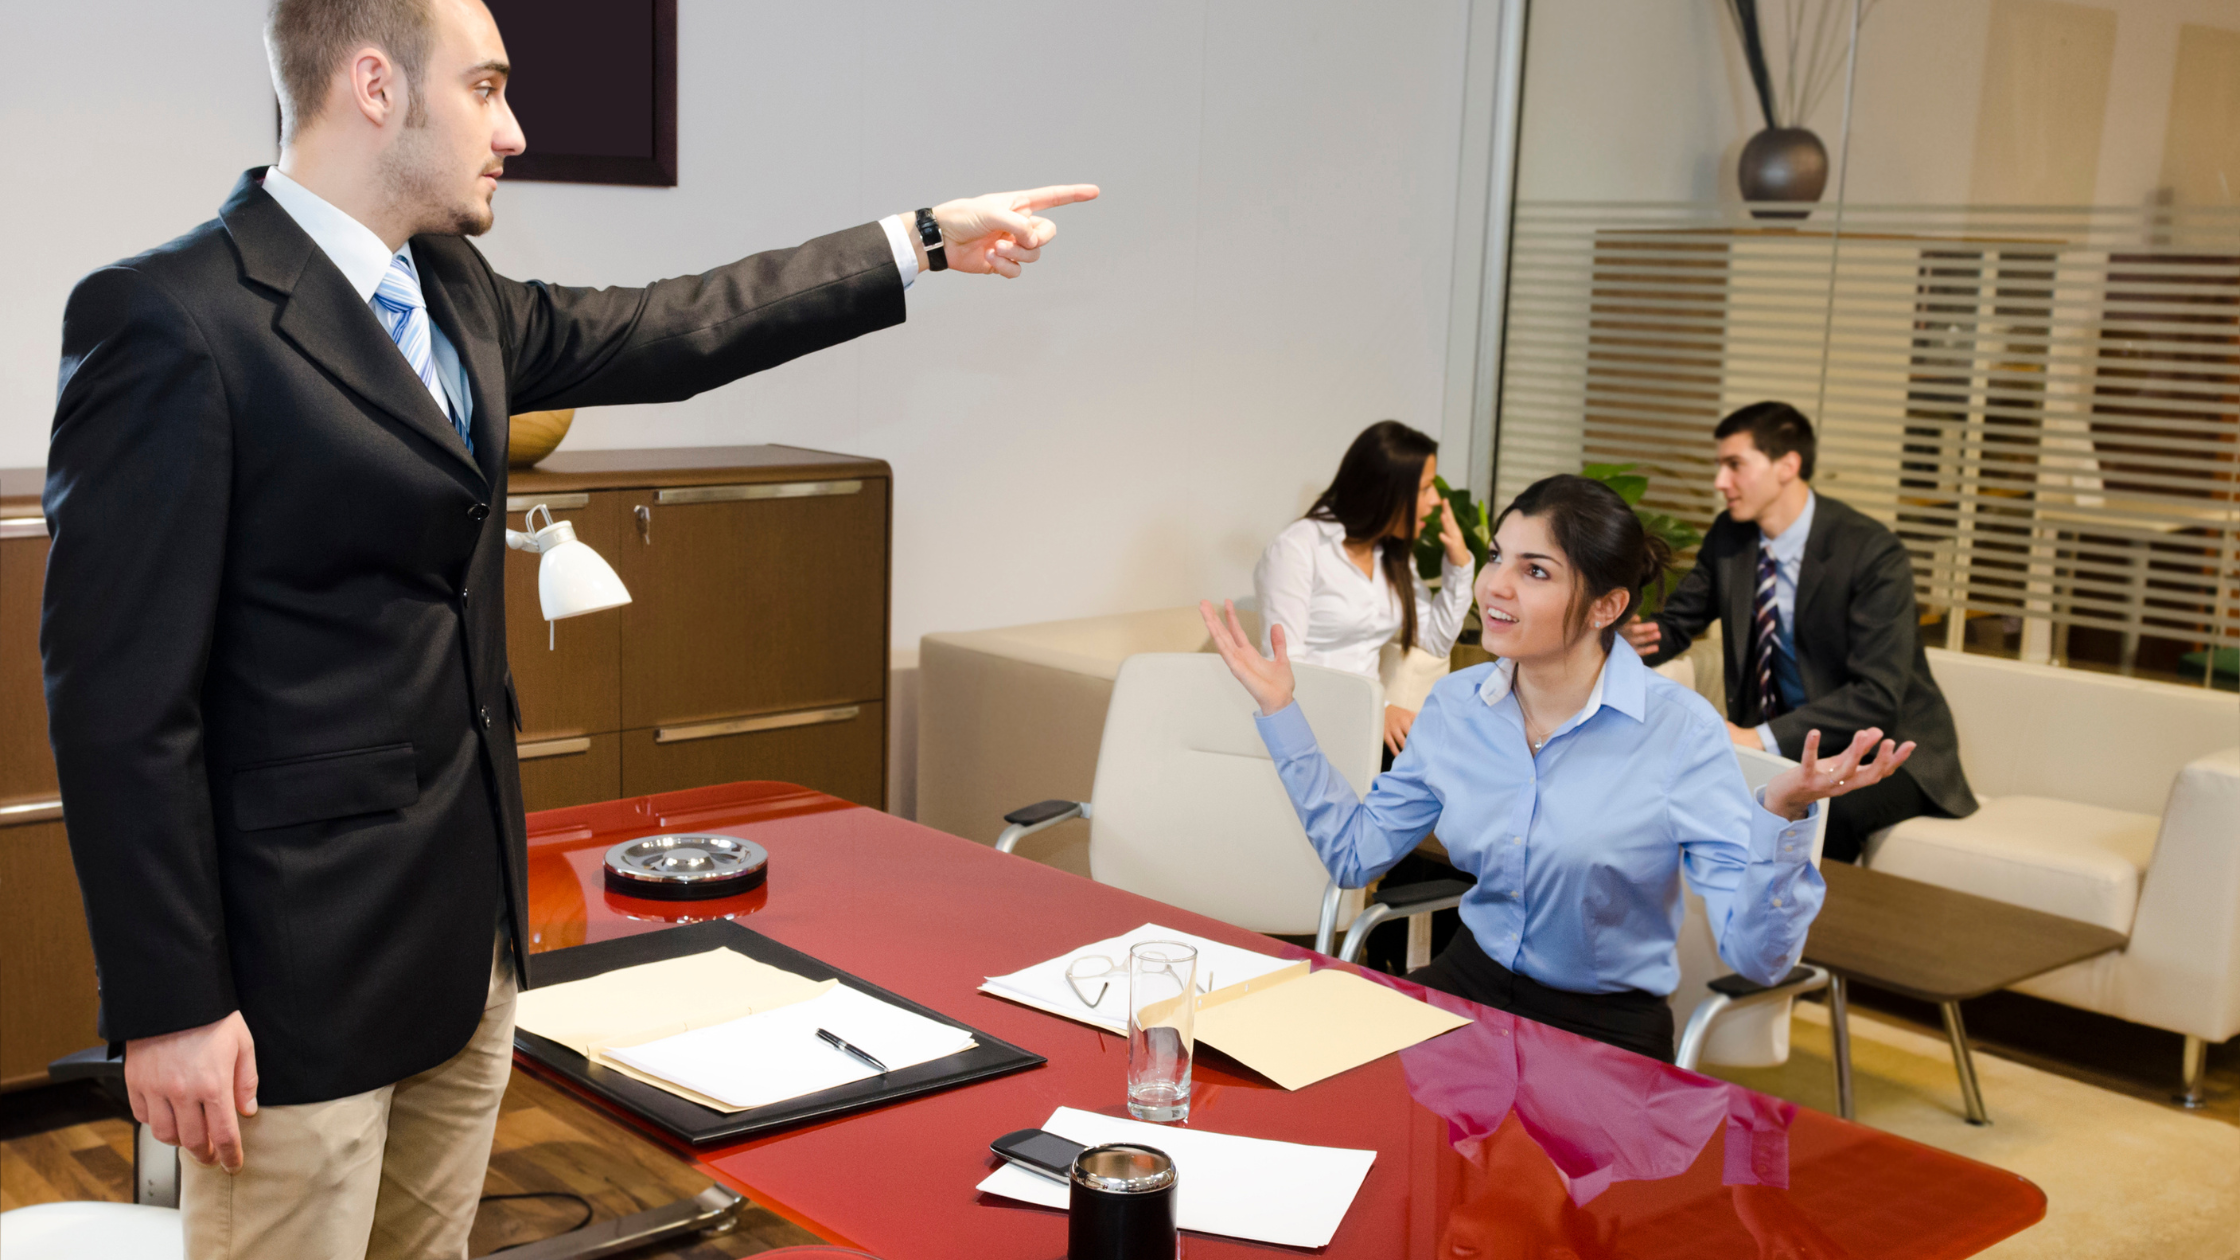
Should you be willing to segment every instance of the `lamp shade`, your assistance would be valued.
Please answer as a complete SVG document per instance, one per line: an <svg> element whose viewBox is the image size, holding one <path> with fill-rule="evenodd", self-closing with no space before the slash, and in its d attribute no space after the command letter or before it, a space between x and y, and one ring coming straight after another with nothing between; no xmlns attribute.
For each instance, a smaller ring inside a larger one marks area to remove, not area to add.
<svg viewBox="0 0 2240 1260"><path fill-rule="evenodd" d="M561 521L537 533L541 557L538 580L541 609L546 620L555 621L630 604L632 598L611 566L587 545L576 538L571 522Z"/></svg>
<svg viewBox="0 0 2240 1260"><path fill-rule="evenodd" d="M531 533L506 530L506 541L509 548L541 554L538 582L542 615L550 622L630 604L632 598L610 564L577 538L571 521L552 522L549 510L539 503L525 523L533 525L536 512L544 512L548 525Z"/></svg>

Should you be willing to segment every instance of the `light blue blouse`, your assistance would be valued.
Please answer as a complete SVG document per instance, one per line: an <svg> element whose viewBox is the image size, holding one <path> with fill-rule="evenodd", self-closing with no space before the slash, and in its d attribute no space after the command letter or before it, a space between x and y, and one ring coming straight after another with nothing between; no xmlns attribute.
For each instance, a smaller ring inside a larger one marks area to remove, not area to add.
<svg viewBox="0 0 2240 1260"><path fill-rule="evenodd" d="M1704 698L1652 672L1622 639L1616 642L1584 708L1553 734L1536 760L1528 751L1521 712L1511 692L1513 662L1496 662L1453 673L1436 684L1412 728L1406 750L1361 800L1330 766L1296 704L1255 720L1311 841L1338 883L1357 888L1387 870L1435 828L1454 865L1476 881L1459 908L1462 920L1486 954L1518 974L1570 992L1670 994L1680 982L1675 945L1683 916L1681 874L1704 899L1721 958L1751 981L1772 984L1796 964L1826 888L1811 860L1812 819L1792 823L1764 809L1747 788L1724 723Z"/></svg>

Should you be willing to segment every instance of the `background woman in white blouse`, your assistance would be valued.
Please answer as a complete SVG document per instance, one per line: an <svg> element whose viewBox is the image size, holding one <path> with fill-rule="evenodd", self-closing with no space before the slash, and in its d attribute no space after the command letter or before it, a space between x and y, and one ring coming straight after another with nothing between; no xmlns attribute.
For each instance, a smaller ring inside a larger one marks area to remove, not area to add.
<svg viewBox="0 0 2240 1260"><path fill-rule="evenodd" d="M1459 525L1435 484L1437 443L1424 433L1388 419L1367 427L1347 449L1334 479L1302 519L1285 528L1266 548L1253 574L1266 652L1273 626L1283 624L1291 660L1378 677L1380 648L1397 638L1403 651L1419 646L1438 658L1449 655L1470 608L1473 562ZM1421 521L1436 510L1444 552L1441 587L1436 593L1417 581L1413 553ZM1388 755L1402 751L1416 712L1387 705L1384 726Z"/></svg>

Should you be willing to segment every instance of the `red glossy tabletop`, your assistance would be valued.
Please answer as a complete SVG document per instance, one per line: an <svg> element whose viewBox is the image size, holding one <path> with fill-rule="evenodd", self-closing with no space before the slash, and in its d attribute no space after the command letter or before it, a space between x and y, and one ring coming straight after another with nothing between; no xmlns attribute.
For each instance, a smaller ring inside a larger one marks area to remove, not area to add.
<svg viewBox="0 0 2240 1260"><path fill-rule="evenodd" d="M1150 921L1288 958L1309 956L1295 947L785 783L741 783L530 815L532 950L549 950L721 915L1049 1059L1042 1067L731 1145L698 1150L661 1138L721 1181L824 1237L893 1260L1056 1260L1066 1249L1064 1214L978 1194L994 1136L1041 1124L1060 1104L1122 1115L1126 1039L975 992L981 982ZM1470 1026L1291 1093L1201 1046L1189 1125L1211 1131L1377 1151L1374 1165L1325 1255L1332 1257L1954 1257L1970 1255L2042 1218L2045 1197L2013 1174L1437 993L1427 999L1475 1019ZM751 837L771 853L767 884L741 897L695 903L649 902L606 893L599 861L612 843L680 828ZM1296 1250L1186 1233L1182 1255L1195 1260ZM1365 972L1412 995L1423 989Z"/></svg>

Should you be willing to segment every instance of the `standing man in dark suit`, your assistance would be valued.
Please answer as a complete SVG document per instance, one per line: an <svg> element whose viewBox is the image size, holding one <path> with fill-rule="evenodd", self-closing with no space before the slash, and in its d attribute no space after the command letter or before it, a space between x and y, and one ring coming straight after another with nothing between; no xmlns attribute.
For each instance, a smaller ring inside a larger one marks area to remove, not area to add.
<svg viewBox="0 0 2240 1260"><path fill-rule="evenodd" d="M53 533L41 636L53 746L102 985L101 1030L123 1049L134 1115L187 1152L182 1201L192 1257L464 1256L510 1059L515 968L523 949L525 843L504 635L502 563L508 414L535 409L675 400L905 319L904 290L927 269L1018 275L1055 233L1038 211L1097 195L1088 185L954 201L641 289L581 289L502 278L464 238L488 229L498 174L525 141L505 101L505 46L480 0L274 0L265 33L285 119L280 164L246 173L212 223L85 278L69 299L44 507Z"/></svg>
<svg viewBox="0 0 2240 1260"><path fill-rule="evenodd" d="M1832 801L1823 853L1836 861L1857 861L1868 835L1923 813L1960 818L1977 808L1959 762L1955 727L1920 644L1912 570L1905 548L1885 526L1842 503L1811 491L1816 442L1809 420L1787 403L1762 402L1736 410L1717 425L1717 489L1728 504L1699 548L1697 562L1653 619L1628 624L1626 637L1652 665L1680 654L1715 619L1722 623L1729 732L1736 744L1794 758L1811 729L1838 745L1869 726L1918 745L1909 763L1883 782Z"/></svg>

